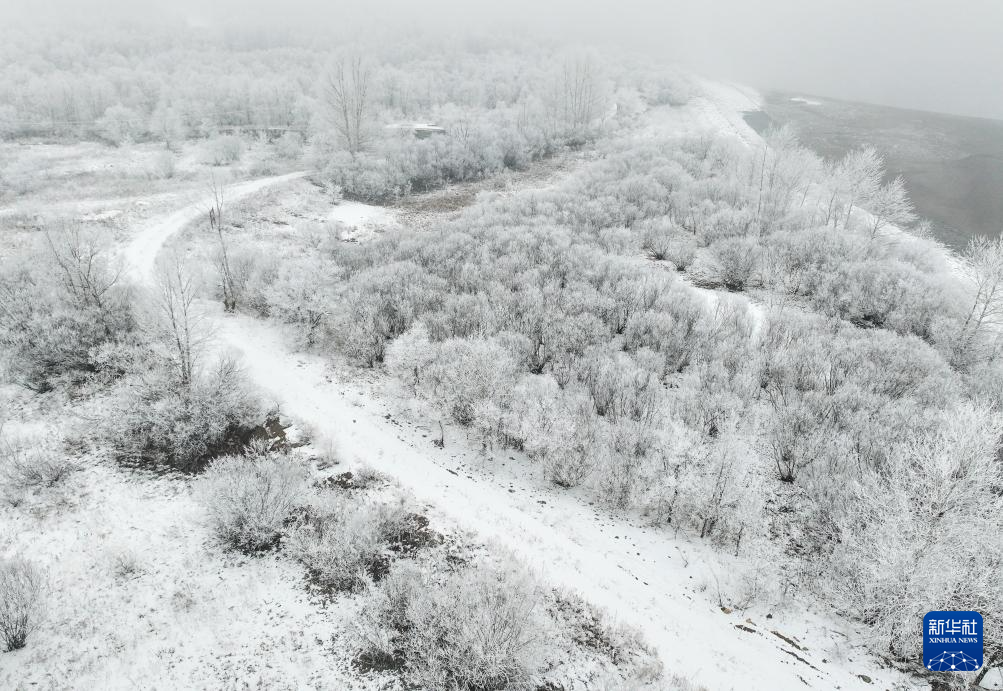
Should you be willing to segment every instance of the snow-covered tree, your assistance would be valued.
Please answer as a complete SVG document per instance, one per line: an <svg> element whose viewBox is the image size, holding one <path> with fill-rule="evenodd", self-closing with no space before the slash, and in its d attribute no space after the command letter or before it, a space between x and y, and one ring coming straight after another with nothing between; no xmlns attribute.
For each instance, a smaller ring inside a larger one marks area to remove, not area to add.
<svg viewBox="0 0 1003 691"><path fill-rule="evenodd" d="M903 229L911 225L917 217L905 186L905 181L901 175L879 188L868 201L868 209L873 217L870 227L870 235L872 240L877 236L881 229L889 225L896 226Z"/></svg>
<svg viewBox="0 0 1003 691"><path fill-rule="evenodd" d="M370 85L372 78L372 69L362 56L352 56L337 59L325 71L320 84L320 97L323 103L325 120L337 133L345 150L354 156L365 149L370 140L371 100Z"/></svg>

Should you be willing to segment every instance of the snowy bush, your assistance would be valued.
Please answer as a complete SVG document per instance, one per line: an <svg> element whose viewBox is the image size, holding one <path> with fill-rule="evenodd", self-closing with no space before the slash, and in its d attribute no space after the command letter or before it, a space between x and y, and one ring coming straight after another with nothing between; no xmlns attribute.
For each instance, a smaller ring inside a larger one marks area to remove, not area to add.
<svg viewBox="0 0 1003 691"><path fill-rule="evenodd" d="M380 586L370 591L369 602L355 625L358 652L364 662L400 665L407 683L423 688L492 689L529 689L534 675L542 664L545 642L541 632L544 609L544 591L531 575L520 567L480 565L448 574L443 582L436 582L415 568L400 563Z"/></svg>
<svg viewBox="0 0 1003 691"><path fill-rule="evenodd" d="M288 551L306 567L315 583L325 588L350 591L357 590L384 575L389 561L387 554L390 543L402 530L408 513L403 503L368 503L364 501L340 501L333 504L312 506L306 517L291 533L287 541Z"/></svg>
<svg viewBox="0 0 1003 691"><path fill-rule="evenodd" d="M273 454L256 454L249 456L227 456L216 459L208 466L199 481L201 499L206 509L211 529L224 544L245 552L254 552L271 548L276 545L292 512L305 499L310 471L304 464L291 457Z"/></svg>
<svg viewBox="0 0 1003 691"><path fill-rule="evenodd" d="M15 557L8 559L0 559L0 638L3 642L5 652L24 648L30 634L38 628L42 612L46 579L42 571L31 562L19 557Z"/></svg>
<svg viewBox="0 0 1003 691"><path fill-rule="evenodd" d="M750 238L727 238L714 244L711 248L717 263L719 279L724 286L731 290L739 291L744 289L756 275L759 265L761 249L756 241Z"/></svg>
<svg viewBox="0 0 1003 691"><path fill-rule="evenodd" d="M239 162L244 148L242 140L237 135L217 135L209 140L205 146L205 157L207 162L215 166L221 166Z"/></svg>
<svg viewBox="0 0 1003 691"><path fill-rule="evenodd" d="M697 245L695 239L670 220L661 218L639 225L642 246L650 258L657 261L666 260L671 261L677 270L685 271L693 261L696 255Z"/></svg>
<svg viewBox="0 0 1003 691"><path fill-rule="evenodd" d="M441 283L413 262L395 262L365 271L356 278L356 289L348 300L350 310L342 334L343 343L348 353L368 366L372 366L383 361L387 343L407 331L422 312L437 304Z"/></svg>
<svg viewBox="0 0 1003 691"><path fill-rule="evenodd" d="M424 384L455 421L465 425L473 422L478 404L489 401L503 406L515 381L515 363L507 350L496 342L490 340L473 338L469 339L450 339L437 346L435 359L427 366Z"/></svg>
<svg viewBox="0 0 1003 691"><path fill-rule="evenodd" d="M680 271L686 271L693 262L696 256L697 245L695 240L691 237L681 234L672 237L667 244L665 251L665 257L672 262L676 269Z"/></svg>
<svg viewBox="0 0 1003 691"><path fill-rule="evenodd" d="M468 108L461 113L451 113L443 122L448 132L428 138L416 138L408 132L388 135L375 141L372 150L351 156L345 152L334 153L327 160L323 171L333 185L341 187L348 196L378 203L385 203L414 192L428 192L448 184L480 179L507 169L519 170L563 144L565 135L554 133L547 135L525 123L526 111L497 104L487 113Z"/></svg>
<svg viewBox="0 0 1003 691"><path fill-rule="evenodd" d="M11 379L35 391L48 391L62 378L77 380L100 371L102 367L94 356L102 347L131 339L135 328L131 291L122 284L107 238L73 224L45 230L43 241L27 252L10 260L0 272L0 345L5 350Z"/></svg>
<svg viewBox="0 0 1003 691"><path fill-rule="evenodd" d="M714 438L698 441L688 448L672 471L673 480L671 489L665 488L646 495L655 500L650 508L659 520L689 529L698 537L710 539L737 555L743 546L743 542L755 539L763 524L761 486L761 472L750 449L744 448L742 438L732 424L724 423L723 428ZM669 502L658 507L658 502L668 498Z"/></svg>
<svg viewBox="0 0 1003 691"><path fill-rule="evenodd" d="M176 172L176 163L174 154L170 150L165 150L158 153L154 158L152 169L153 174L157 177L163 179L170 179L174 177Z"/></svg>
<svg viewBox="0 0 1003 691"><path fill-rule="evenodd" d="M683 106L690 100L693 90L690 80L684 73L670 70L660 69L643 78L641 92L651 105L660 105Z"/></svg>
<svg viewBox="0 0 1003 691"><path fill-rule="evenodd" d="M36 488L44 488L56 485L77 468L76 464L64 454L55 449L49 448L39 439L28 440L12 439L5 435L0 434L0 472L8 489L14 492L18 492Z"/></svg>
<svg viewBox="0 0 1003 691"><path fill-rule="evenodd" d="M275 145L277 154L280 158L292 160L300 158L303 152L303 138L301 133L290 131L283 134L278 140Z"/></svg>
<svg viewBox="0 0 1003 691"><path fill-rule="evenodd" d="M145 132L146 126L145 117L140 113L119 103L106 109L104 113L96 122L96 126L101 137L107 141L117 146L138 140Z"/></svg>
<svg viewBox="0 0 1003 691"><path fill-rule="evenodd" d="M256 396L251 390L245 376L233 360L223 359L204 372L196 372L190 382L182 382L175 373L155 360L150 370L125 387L117 406L117 414L110 422L110 431L118 456L127 459L166 464L186 472L198 471L206 461L216 456L239 449L249 429L263 420L264 413Z"/></svg>
<svg viewBox="0 0 1003 691"><path fill-rule="evenodd" d="M649 258L656 261L661 261L667 259L674 234L678 232L668 219L645 223L641 229L642 235L642 247L648 254Z"/></svg>

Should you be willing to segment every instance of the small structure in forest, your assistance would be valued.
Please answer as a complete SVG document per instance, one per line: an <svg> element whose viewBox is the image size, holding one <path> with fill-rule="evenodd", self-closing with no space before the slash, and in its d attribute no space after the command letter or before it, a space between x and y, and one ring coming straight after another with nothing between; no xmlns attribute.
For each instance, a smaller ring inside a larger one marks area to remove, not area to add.
<svg viewBox="0 0 1003 691"><path fill-rule="evenodd" d="M402 133L409 133L413 136L420 139L425 139L434 136L446 134L446 128L430 123L397 123L386 126L386 130L395 131Z"/></svg>

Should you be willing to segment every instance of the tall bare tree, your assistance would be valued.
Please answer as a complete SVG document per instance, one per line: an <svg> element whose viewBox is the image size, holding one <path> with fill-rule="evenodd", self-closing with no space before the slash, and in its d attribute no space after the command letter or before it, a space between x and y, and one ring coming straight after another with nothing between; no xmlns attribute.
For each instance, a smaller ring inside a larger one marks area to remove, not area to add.
<svg viewBox="0 0 1003 691"><path fill-rule="evenodd" d="M209 213L210 229L216 233L219 243L217 254L215 261L220 277L224 308L226 312L234 312L236 308L238 288L233 270L231 268L226 240L223 231L223 188L217 184L214 177L211 184L213 200Z"/></svg>
<svg viewBox="0 0 1003 691"><path fill-rule="evenodd" d="M360 56L337 59L326 71L321 81L321 94L333 126L346 150L354 156L365 148L369 141L368 122L370 111L370 89L371 70Z"/></svg>
<svg viewBox="0 0 1003 691"><path fill-rule="evenodd" d="M587 56L569 57L564 63L558 76L550 109L555 132L579 136L601 115L605 99L601 88L598 69L592 59Z"/></svg>
<svg viewBox="0 0 1003 691"><path fill-rule="evenodd" d="M159 266L158 291L156 295L156 306L165 341L172 352L180 385L186 390L191 389L196 373L199 357L205 338L201 316L194 305L197 295L197 285L179 257L174 256Z"/></svg>
<svg viewBox="0 0 1003 691"><path fill-rule="evenodd" d="M66 294L78 309L94 309L107 335L111 335L109 296L119 283L122 275L122 267L109 261L107 247L95 233L85 231L75 224L67 224L57 230L45 229L45 239L52 258L58 268L58 275Z"/></svg>

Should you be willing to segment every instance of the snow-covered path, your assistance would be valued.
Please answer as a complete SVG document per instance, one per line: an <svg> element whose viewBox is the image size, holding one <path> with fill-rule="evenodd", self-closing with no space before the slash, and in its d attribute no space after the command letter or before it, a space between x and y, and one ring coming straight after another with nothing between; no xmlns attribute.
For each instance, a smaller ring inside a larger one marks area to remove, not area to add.
<svg viewBox="0 0 1003 691"><path fill-rule="evenodd" d="M211 204L211 196L208 192L199 200L185 206L165 217L154 219L146 224L123 249L122 256L129 277L138 283L145 284L152 283L156 258L163 244L176 232L201 216L208 214ZM307 173L301 171L282 175L257 179L224 187L223 192L224 204L230 204L271 186L302 177Z"/></svg>
<svg viewBox="0 0 1003 691"><path fill-rule="evenodd" d="M754 147L760 145L762 138L744 121L743 112L760 109L760 102L757 95L739 86L699 79L695 84L697 90L686 105L673 107L663 106L652 108L647 114L648 121L637 136L657 139L665 137L695 137L711 132L734 137L747 146Z"/></svg>
<svg viewBox="0 0 1003 691"><path fill-rule="evenodd" d="M658 650L668 670L715 689L724 689L869 688L860 672L884 688L909 685L903 677L878 665L853 642L834 642L829 631L835 623L805 615L779 616L770 622L756 615L721 612L710 592L701 592L700 578L707 574L664 533L601 514L576 497L554 491L534 496L532 486L501 485L468 468L459 468L451 448L437 449L416 429L402 428L371 394L344 381L336 381L326 363L317 357L291 352L276 326L244 315L213 314L222 346L242 353L247 373L289 416L335 441L342 456L364 461L396 477L420 499L481 537L504 545L543 574L552 584L568 586L638 629ZM152 285L156 255L167 239L208 209L208 198L148 223L123 252L131 275L141 284ZM230 201L302 175L294 174L242 183L225 190ZM837 653L840 647L858 661L854 665Z"/></svg>

